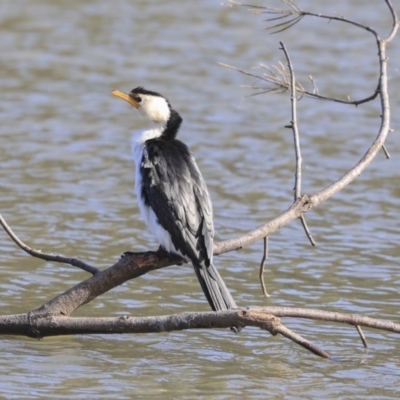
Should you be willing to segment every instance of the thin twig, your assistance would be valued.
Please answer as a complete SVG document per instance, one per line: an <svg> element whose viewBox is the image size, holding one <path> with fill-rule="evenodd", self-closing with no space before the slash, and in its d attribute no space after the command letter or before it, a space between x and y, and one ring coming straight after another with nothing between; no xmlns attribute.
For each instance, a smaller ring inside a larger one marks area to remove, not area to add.
<svg viewBox="0 0 400 400"><path fill-rule="evenodd" d="M58 255L43 253L42 251L33 249L22 242L12 230L0 214L0 223L3 227L6 232L15 243L23 250L27 253L34 257L48 261L51 261L68 264L81 269L93 275L97 274L99 271L97 268L83 262L75 258L69 258Z"/></svg>
<svg viewBox="0 0 400 400"><path fill-rule="evenodd" d="M219 62L219 65L232 69L243 74L266 82L272 85L263 87L251 85L244 85L243 87L259 91L248 96L248 97L268 93L284 93L290 89L290 83L286 80L284 75L285 71L280 71L280 76L275 75L271 77L270 73L266 73L259 75L254 74L224 63ZM378 97L379 93L378 89L375 90L373 94L365 98L358 100L351 100L349 99L345 100L337 98L320 95L315 86L312 79L313 87L313 92L307 91L297 80L296 84L297 92L302 96L322 100L330 101L342 104L357 106L371 101ZM268 69L269 72L271 71L269 67L264 65L260 64L261 68ZM275 66L271 66L278 70L280 69Z"/></svg>
<svg viewBox="0 0 400 400"><path fill-rule="evenodd" d="M309 229L306 221L304 215L301 215L300 218L300 220L302 224L303 228L305 231L306 235L310 242L312 246L316 247L316 243Z"/></svg>
<svg viewBox="0 0 400 400"><path fill-rule="evenodd" d="M386 3L392 16L393 21L392 25L392 29L389 35L385 40L385 42L389 42L393 40L396 34L399 27L399 21L398 16L392 4L391 0L385 0Z"/></svg>
<svg viewBox="0 0 400 400"><path fill-rule="evenodd" d="M329 359L331 358L330 354L321 349L315 345L311 343L298 334L292 331L286 327L280 324L274 328L275 333L279 333L289 339L301 346L310 351L314 354L324 358Z"/></svg>
<svg viewBox="0 0 400 400"><path fill-rule="evenodd" d="M294 72L290 57L288 52L282 41L280 42L281 48L285 55L288 65L290 76L291 100L291 107L292 117L291 122L289 126L293 132L294 143L296 164L295 171L294 199L295 202L300 198L301 194L301 176L302 158L301 154L300 143L297 120L297 108L296 85L296 81ZM304 214L300 218L301 222L306 234L310 241L311 245L316 246L316 244L307 225Z"/></svg>
<svg viewBox="0 0 400 400"><path fill-rule="evenodd" d="M355 326L363 344L364 348L368 348L368 344L361 328L359 325L355 325Z"/></svg>
<svg viewBox="0 0 400 400"><path fill-rule="evenodd" d="M301 15L279 24L275 24L273 27L269 27L265 29L270 30L274 29L274 32L270 32L273 34L276 34L284 31L290 28L296 24L301 21L301 19L305 16ZM278 27L282 26L282 28L278 29L275 28L280 28Z"/></svg>
<svg viewBox="0 0 400 400"><path fill-rule="evenodd" d="M382 146L382 149L387 159L390 159L390 154L387 149L384 143Z"/></svg>
<svg viewBox="0 0 400 400"><path fill-rule="evenodd" d="M283 43L284 42L280 42L281 48L285 55L288 65L290 76L291 102L291 109L292 117L291 122L289 126L292 129L293 133L295 152L296 162L295 175L294 198L295 202L301 195L301 171L302 159L301 155L299 135L297 123L297 111L296 104L297 106L296 91L296 83L293 67L291 62L290 57Z"/></svg>
<svg viewBox="0 0 400 400"><path fill-rule="evenodd" d="M266 288L264 279L264 275L265 263L267 259L268 253L268 236L267 236L263 238L264 245L263 252L263 256L260 264L259 277L261 284L262 291L264 295L264 296L267 300L270 296L267 291Z"/></svg>
<svg viewBox="0 0 400 400"><path fill-rule="evenodd" d="M290 28L306 16L314 17L342 22L352 25L365 30L373 34L377 42L379 41L379 35L375 30L367 26L346 18L342 16L318 14L305 11L301 9L291 1L283 0L281 1L290 7L290 9L280 9L271 7L255 6L235 2L234 4L242 6L248 7L252 10L256 10L257 14L263 14L278 15L278 17L268 18L265 22L270 22L286 18L288 18L287 21L278 23L266 28L266 29L275 31L271 34L277 33ZM300 94L308 97L337 102L343 104L349 104L357 106L364 103L374 100L379 94L379 84L374 93L370 96L360 100L344 100L320 95L315 90L315 85L313 92L298 90ZM258 94L273 92L281 92L291 89L287 82L276 77L272 79L266 74L265 78L248 73L238 69L236 70L240 72L271 83L276 88L263 88ZM390 0L385 0L393 17L393 27L392 31L386 40L388 41L392 40L396 33L398 26L398 18L396 13ZM234 67L228 66L234 69Z"/></svg>
<svg viewBox="0 0 400 400"><path fill-rule="evenodd" d="M235 3L238 5L248 7L252 10L256 10L258 14L283 15L281 16L292 18L285 23L287 24L291 24L294 19L301 19L306 16L314 17L342 22L361 28L373 34L378 41L378 33L374 30L368 26L362 24L339 15L327 15L314 13L305 11L300 8L293 3L289 4L286 0L282 0L283 3L290 5L292 10L284 9L280 9L269 7L256 6L256 7L246 4ZM395 14L393 6L391 4L390 0L385 0L391 12L394 20L395 18ZM268 28L269 30L280 28L284 23L280 23L275 25ZM272 18L269 20L276 20L276 18Z"/></svg>
<svg viewBox="0 0 400 400"><path fill-rule="evenodd" d="M319 92L316 82L312 76L313 75L309 75L309 78L311 82L313 85L313 94L319 95Z"/></svg>
<svg viewBox="0 0 400 400"><path fill-rule="evenodd" d="M390 42L393 40L396 35L397 31L400 27L399 18L395 10L391 1L392 0L385 0L386 5L387 5L392 16L393 21L392 25L392 29L389 34L389 36L385 39L383 41L385 44ZM390 155L385 145L386 144L382 144L382 149L385 154L386 158L389 159ZM389 132L391 131L389 128Z"/></svg>

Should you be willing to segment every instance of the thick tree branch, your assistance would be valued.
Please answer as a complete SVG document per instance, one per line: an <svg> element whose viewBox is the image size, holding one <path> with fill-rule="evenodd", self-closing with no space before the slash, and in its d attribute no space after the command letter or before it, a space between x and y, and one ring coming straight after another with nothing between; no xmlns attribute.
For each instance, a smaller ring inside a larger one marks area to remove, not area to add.
<svg viewBox="0 0 400 400"><path fill-rule="evenodd" d="M260 310L233 310L229 311L192 313L184 313L164 316L138 317L125 316L114 318L77 318L58 316L45 316L33 318L27 314L0 316L0 334L33 336L37 338L59 335L80 334L103 334L164 332L187 329L194 329L229 328L233 326L257 326L274 334L274 327L280 323L279 319Z"/></svg>
<svg viewBox="0 0 400 400"><path fill-rule="evenodd" d="M117 318L77 318L48 316L33 319L29 314L5 316L0 316L0 334L22 335L38 339L48 336L79 334L108 334L165 332L190 329L200 329L227 328L233 326L255 326L267 331L274 335L279 333L315 354L325 358L330 358L330 355L280 323L279 319L260 310L227 311L200 313L183 313L166 316L148 317L135 317L125 316Z"/></svg>
<svg viewBox="0 0 400 400"><path fill-rule="evenodd" d="M30 314L6 315L0 316L0 335L21 335L36 338L41 338L49 336L80 334L109 334L165 332L178 330L197 329L228 328L232 326L255 326L267 331L274 335L279 333L312 352L322 357L330 358L330 355L299 335L282 325L279 318L285 317L313 319L328 322L345 323L356 327L361 326L383 330L400 334L400 324L356 315L316 310L273 307L259 307L250 309L222 311L218 312L184 313L164 316L142 317L135 317L125 316L114 318L77 318L49 315L34 316Z"/></svg>
<svg viewBox="0 0 400 400"><path fill-rule="evenodd" d="M129 280L140 276L152 271L169 266L183 263L184 261L181 257L177 256L162 254L151 251L139 253L125 253L116 264L98 273L92 277L82 282L71 288L37 309L31 312L32 316L44 316L48 315L61 316L68 316L79 307L91 301L100 295Z"/></svg>

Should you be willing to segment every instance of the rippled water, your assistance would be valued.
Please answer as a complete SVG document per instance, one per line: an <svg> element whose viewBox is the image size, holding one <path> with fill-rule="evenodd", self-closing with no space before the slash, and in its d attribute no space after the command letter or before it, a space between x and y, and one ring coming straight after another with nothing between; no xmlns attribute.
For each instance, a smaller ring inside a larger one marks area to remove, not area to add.
<svg viewBox="0 0 400 400"><path fill-rule="evenodd" d="M245 97L252 92L239 86L258 82L216 64L220 61L243 69L284 60L278 44L282 39L289 50L299 78L305 82L312 73L321 93L359 98L370 95L377 84L376 51L372 37L351 27L311 20L303 21L291 30L270 37L262 17L252 15L243 8L231 8L214 1L193 2L103 1L17 1L1 3L0 24L1 53L0 150L0 211L20 237L33 247L80 258L100 267L111 266L123 251L156 248L156 244L140 220L133 192L133 168L129 147L131 132L147 126L126 104L110 96L111 89L129 90L139 84L166 95L185 120L180 136L192 148L209 186L214 205L217 239L232 238L265 222L291 206L294 162L291 132L283 127L291 120L289 95ZM391 334L366 330L371 350L364 351L353 328L307 321L286 320L287 325L336 356L333 362L322 361L281 337L273 337L253 328L233 337L229 331L198 331L145 335L59 337L39 341L3 336L0 375L0 394L6 398L193 398L197 397L228 398L398 398L400 382L400 338ZM396 131L387 140L391 161L379 155L361 177L336 196L306 216L319 247L310 247L297 221L271 237L267 279L271 305L321 308L398 321L400 270L399 266L400 146ZM331 103L302 99L298 107L304 168L303 192L312 193L337 179L360 158L378 132L380 111L377 102L352 109ZM127 283L79 310L75 315L112 316L123 314L150 315L209 309L190 266L167 268ZM2 313L20 313L33 308L88 276L75 268L37 261L20 252L4 233L0 231L0 301ZM257 276L262 244L257 243L241 251L220 256L216 262L240 306L264 305ZM386 34L391 20L383 2L369 5L362 1L338 1L317 8L314 1L298 2L305 9L354 17ZM399 39L389 47L392 128L399 129Z"/></svg>

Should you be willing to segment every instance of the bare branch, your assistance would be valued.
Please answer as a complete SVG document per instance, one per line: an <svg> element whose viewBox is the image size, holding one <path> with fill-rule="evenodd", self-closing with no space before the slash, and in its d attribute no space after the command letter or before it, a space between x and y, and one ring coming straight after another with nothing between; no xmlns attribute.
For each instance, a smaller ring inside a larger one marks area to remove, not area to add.
<svg viewBox="0 0 400 400"><path fill-rule="evenodd" d="M78 284L66 291L32 312L32 316L36 315L43 316L43 315L68 316L78 308L94 299L100 295L125 282L145 274L151 271L186 262L180 257L165 253L153 252L152 251L137 253L127 252L121 257L119 261L112 266L102 271L100 271L92 277Z"/></svg>
<svg viewBox="0 0 400 400"><path fill-rule="evenodd" d="M316 82L312 76L313 75L309 75L309 78L311 82L313 85L313 92L311 93L318 95L319 95L319 92Z"/></svg>
<svg viewBox="0 0 400 400"><path fill-rule="evenodd" d="M258 310L254 311L246 310L228 310L230 311L191 313L184 313L164 316L138 317L125 316L114 318L76 318L41 314L33 316L26 314L0 316L0 335L25 335L31 337L40 338L48 336L78 334L101 334L166 332L187 329L196 329L229 328L233 322L237 326L257 326L274 334L274 327L280 323L278 318Z"/></svg>
<svg viewBox="0 0 400 400"><path fill-rule="evenodd" d="M324 19L339 21L352 25L365 30L373 34L378 41L378 33L373 29L367 26L346 18L343 16L318 14L305 11L300 8L292 2L287 0L280 0L285 4L289 5L290 9L281 9L270 7L247 5L249 4L243 4L236 2L234 4L246 7L248 7L250 11L253 11L257 14L281 15L283 18L288 17L292 18L285 24L291 24L286 29L295 24L291 22L295 19L301 19L307 16L316 17ZM396 14L389 0L385 0L391 11L394 17ZM266 28L272 30L280 27L286 23L285 22ZM268 22L280 19L279 16L265 20ZM277 31L273 33L279 32Z"/></svg>
<svg viewBox="0 0 400 400"><path fill-rule="evenodd" d="M312 246L316 247L316 243L309 229L306 221L304 215L300 216L300 218L303 228L305 231L306 235L310 242Z"/></svg>
<svg viewBox="0 0 400 400"><path fill-rule="evenodd" d="M343 323L354 326L358 325L361 326L375 329L384 330L389 332L400 333L400 324L385 320L380 320L353 314L349 314L334 312L311 309L292 308L280 307L260 307L264 312L280 318L286 317L301 318L324 321ZM251 309L259 309L259 307Z"/></svg>
<svg viewBox="0 0 400 400"><path fill-rule="evenodd" d="M231 3L238 5L247 7L258 14L265 14L278 15L278 17L269 18L265 22L270 22L286 18L291 18L286 21L276 24L266 28L268 30L272 30L274 34L290 28L306 16L314 17L342 22L361 28L374 35L376 41L379 41L378 33L373 29L367 26L338 15L327 15L308 12L301 9L291 1L285 0L281 1L290 7L290 9L279 9L270 7L256 6L238 3ZM297 91L302 95L313 98L358 106L359 105L371 101L377 97L379 93L379 86L372 95L360 100L345 100L319 95L314 86L314 91L310 92L303 89ZM280 93L290 89L290 87L285 79L272 79L266 74L259 76L252 74L253 77L264 80L273 85L273 88L263 88L251 87L259 91L255 94L271 93ZM389 41L394 37L398 28L398 19L390 0L385 0L389 8L393 18L393 28L391 33L386 40ZM247 72L238 69L236 71L249 75ZM235 69L234 67L224 65L230 68Z"/></svg>
<svg viewBox="0 0 400 400"><path fill-rule="evenodd" d="M325 358L330 358L329 354L319 348L281 324L279 319L260 310L231 310L229 311L194 313L184 313L165 316L145 317L135 317L125 316L117 318L78 318L46 316L32 319L28 314L0 316L0 334L7 335L22 335L30 337L39 338L50 336L78 334L107 334L164 332L195 329L227 328L231 326L254 326L269 331L272 335L281 334L313 353Z"/></svg>
<svg viewBox="0 0 400 400"><path fill-rule="evenodd" d="M297 113L296 82L294 71L289 54L284 45L283 42L280 42L281 48L283 51L287 60L290 77L291 101L291 107L292 117L290 125L288 127L292 129L293 133L295 152L296 167L295 174L294 197L295 202L301 195L301 172L302 160L300 147L300 143L297 120ZM312 236L305 219L304 214L300 218L303 227L307 236L310 241L311 245L315 246L316 244Z"/></svg>
<svg viewBox="0 0 400 400"><path fill-rule="evenodd" d="M286 327L280 324L279 326L275 328L275 331L286 337L315 354L316 355L320 356L320 357L329 359L331 358L330 354L322 350L302 337L296 333L295 333Z"/></svg>
<svg viewBox="0 0 400 400"><path fill-rule="evenodd" d="M382 149L387 159L390 159L390 154L387 149L384 143L382 146Z"/></svg>
<svg viewBox="0 0 400 400"><path fill-rule="evenodd" d="M265 298L267 299L270 297L266 289L264 278L264 275L265 263L267 259L268 251L268 236L266 236L263 241L264 245L263 246L263 256L260 265L259 273L259 277L261 284L262 291Z"/></svg>
<svg viewBox="0 0 400 400"><path fill-rule="evenodd" d="M312 201L312 196L307 195L303 195L285 212L261 226L236 238L214 243L214 255L217 255L231 251L237 250L247 246L278 230L292 221L300 217L301 215L315 207L314 203Z"/></svg>
<svg viewBox="0 0 400 400"><path fill-rule="evenodd" d="M335 99L331 99L307 92L300 93L309 97L315 97L337 101L344 103L357 105L363 102L372 100L379 95L381 102L381 125L377 136L375 140L367 150L365 154L350 170L339 179L324 189L312 195L303 195L284 213L265 224L239 237L214 244L214 254L220 254L229 251L236 250L249 245L269 235L288 223L314 208L331 197L357 178L373 159L384 144L390 130L390 114L389 97L387 87L387 67L388 59L386 55L386 51L387 43L392 40L399 27L397 16L392 7L390 0L386 0L393 14L393 30L387 40L380 40L376 32L370 28L364 26L355 22L338 17L331 17L308 13L310 15L323 18L339 20L343 22L351 23L374 34L377 39L378 55L380 68L379 79L376 91L370 98L359 101L342 101ZM279 89L290 88L290 84L285 77L278 82ZM268 76L261 77L251 74L251 76L268 81ZM229 66L229 68L243 72L233 67ZM299 94L298 86L296 86L296 90ZM269 82L274 83L270 79Z"/></svg>
<svg viewBox="0 0 400 400"><path fill-rule="evenodd" d="M40 250L36 250L31 248L21 241L8 225L2 216L0 214L0 223L3 227L6 232L15 243L24 251L32 256L36 258L42 259L46 261L50 261L68 264L81 269L94 275L100 272L97 268L75 258L70 258L52 254L44 253Z"/></svg>
<svg viewBox="0 0 400 400"><path fill-rule="evenodd" d="M381 102L382 117L381 122L381 126L377 137L375 141L362 158L355 166L337 181L325 189L313 196L318 203L319 204L327 199L339 191L360 175L362 171L366 168L384 144L389 132L390 124L390 112L389 99L387 87L387 68L386 43L380 40L378 43L381 71L380 69L379 86L379 91Z"/></svg>
<svg viewBox="0 0 400 400"><path fill-rule="evenodd" d="M287 127L292 129L293 133L296 165L295 172L294 199L295 202L301 195L301 173L302 159L301 155L299 135L297 121L297 110L296 105L297 101L296 96L296 82L292 64L289 55L283 42L279 42L284 53L288 63L289 72L290 76L291 100L291 107L292 117L290 125Z"/></svg>
<svg viewBox="0 0 400 400"><path fill-rule="evenodd" d="M284 31L290 28L299 22L300 22L303 17L303 15L299 15L299 16L293 18L289 20L279 24L277 24L272 27L265 28L268 30L274 30L274 31L270 33L275 34L276 34ZM275 19L273 19L268 19L265 21L271 21ZM276 29L280 27L283 27L279 29Z"/></svg>
<svg viewBox="0 0 400 400"><path fill-rule="evenodd" d="M400 25L397 13L396 12L391 1L392 0L385 0L391 14L393 20L392 29L389 35L385 40L385 42L389 42L393 40L394 38L395 37Z"/></svg>
<svg viewBox="0 0 400 400"><path fill-rule="evenodd" d="M257 79L258 80L265 81L272 86L264 86L252 85L242 86L258 91L248 96L249 97L262 94L271 93L283 93L290 90L290 83L287 79L287 73L284 67L280 70L279 67L273 66L279 73L271 75L271 68L260 63L260 67L268 70L268 72L261 75L257 75L237 68L233 66L220 62L219 65L235 70L243 74ZM296 91L302 96L322 100L330 101L342 104L345 104L357 106L371 101L378 97L379 93L379 88L377 88L371 96L358 100L353 100L349 99L345 100L337 98L320 95L317 88L316 89L315 81L309 77L313 85L313 91L311 92L305 89L300 82L296 81Z"/></svg>
<svg viewBox="0 0 400 400"><path fill-rule="evenodd" d="M363 344L364 348L368 348L368 345L366 339L360 326L358 325L356 325L356 328L359 335Z"/></svg>
<svg viewBox="0 0 400 400"><path fill-rule="evenodd" d="M400 334L400 325L393 322L355 315L317 310L274 307L258 307L245 310L241 309L216 312L190 312L165 316L137 317L124 316L117 318L75 318L45 314L25 314L0 316L0 335L21 335L38 338L49 336L77 334L101 334L161 332L190 329L228 328L232 326L255 326L268 331L273 335L281 334L314 353L328 359L330 355L283 326L279 319L285 317L300 318L348 324L356 327L361 326L388 331Z"/></svg>

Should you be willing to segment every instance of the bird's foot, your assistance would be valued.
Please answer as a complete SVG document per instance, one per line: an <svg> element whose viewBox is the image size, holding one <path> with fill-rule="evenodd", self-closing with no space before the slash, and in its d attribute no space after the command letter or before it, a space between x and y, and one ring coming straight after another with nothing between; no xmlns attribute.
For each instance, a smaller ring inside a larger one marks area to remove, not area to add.
<svg viewBox="0 0 400 400"><path fill-rule="evenodd" d="M127 251L125 252L121 255L121 258L129 256L133 256L135 253L136 252Z"/></svg>
<svg viewBox="0 0 400 400"><path fill-rule="evenodd" d="M181 265L186 262L184 259L179 256L179 255L168 252L164 247L160 245L156 253L158 257L167 258L171 259L173 261L178 265Z"/></svg>
<svg viewBox="0 0 400 400"><path fill-rule="evenodd" d="M157 256L162 257L172 257L173 255L167 251L164 247L160 245L157 251L156 252Z"/></svg>

